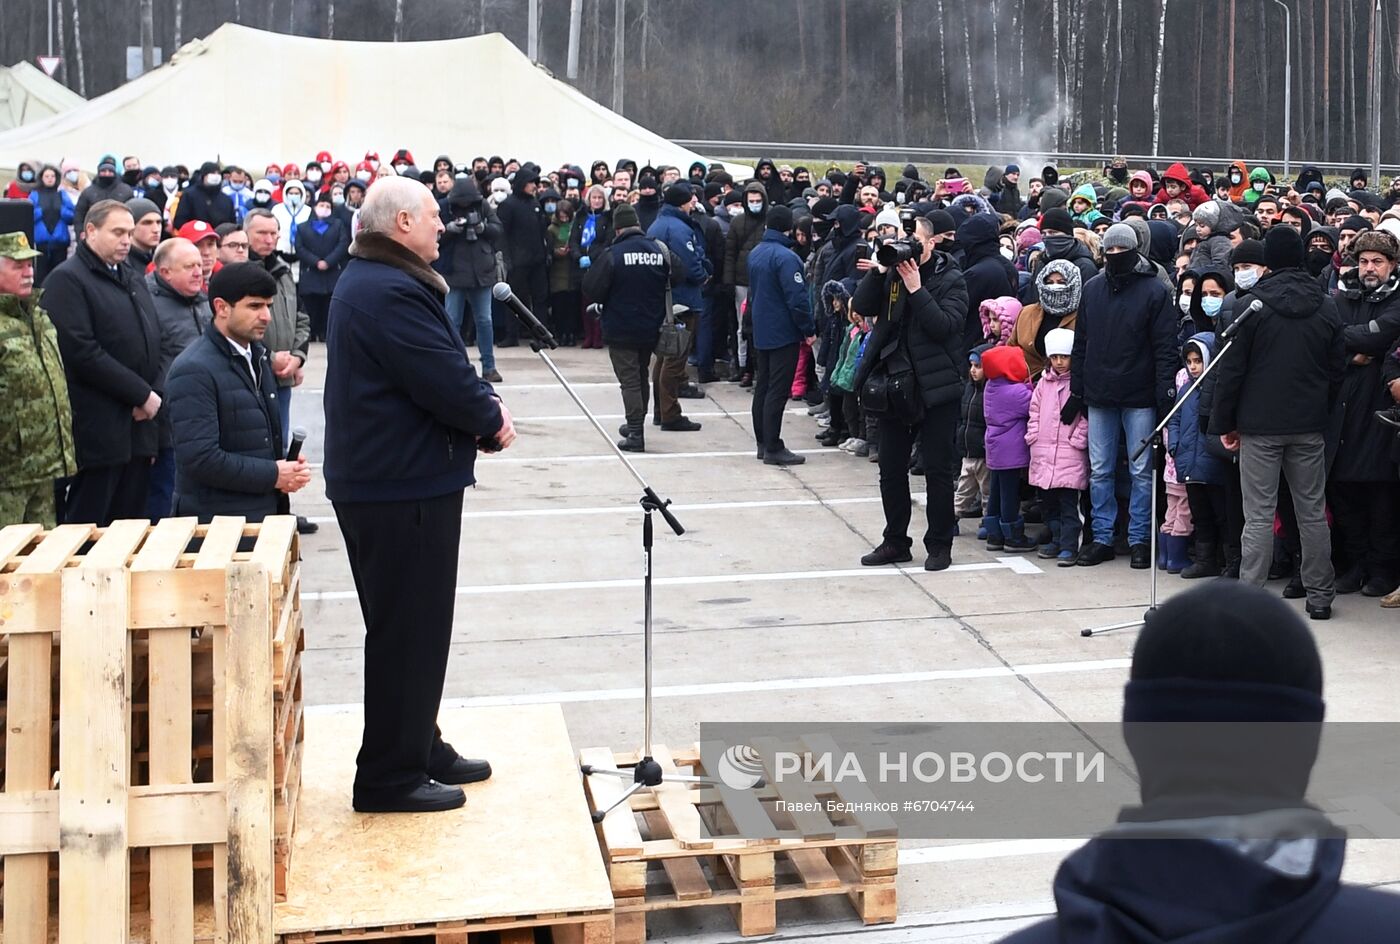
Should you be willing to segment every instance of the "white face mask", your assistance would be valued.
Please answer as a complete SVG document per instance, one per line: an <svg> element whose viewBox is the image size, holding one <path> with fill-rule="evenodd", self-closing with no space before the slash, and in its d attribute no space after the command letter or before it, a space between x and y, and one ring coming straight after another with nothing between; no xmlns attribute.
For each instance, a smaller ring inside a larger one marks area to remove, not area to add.
<svg viewBox="0 0 1400 944"><path fill-rule="evenodd" d="M729 208L729 215L734 218L741 216L744 212L744 208L736 203Z"/></svg>
<svg viewBox="0 0 1400 944"><path fill-rule="evenodd" d="M1014 251L1005 247L1000 248L1000 253L1004 259L1009 261L1014 259Z"/></svg>
<svg viewBox="0 0 1400 944"><path fill-rule="evenodd" d="M303 206L304 198L299 194L285 194L284 201L290 210L294 212Z"/></svg>
<svg viewBox="0 0 1400 944"><path fill-rule="evenodd" d="M168 192L173 192L177 189L179 181L177 177L164 177L162 180L162 187Z"/></svg>
<svg viewBox="0 0 1400 944"><path fill-rule="evenodd" d="M1189 313L1190 307L1191 296L1187 294L1183 294L1179 296L1179 307L1182 313Z"/></svg>
<svg viewBox="0 0 1400 944"><path fill-rule="evenodd" d="M222 181L221 175L213 173L205 174L204 183L208 186L218 186Z"/></svg>
<svg viewBox="0 0 1400 944"><path fill-rule="evenodd" d="M345 199L343 195L332 194L332 201L335 206L344 205Z"/></svg>
<svg viewBox="0 0 1400 944"><path fill-rule="evenodd" d="M77 170L70 170L64 174L64 177L68 182L76 184L78 182L80 174Z"/></svg>
<svg viewBox="0 0 1400 944"><path fill-rule="evenodd" d="M308 170L306 176L306 180L311 183L318 183L322 178L322 173L318 170Z"/></svg>
<svg viewBox="0 0 1400 944"><path fill-rule="evenodd" d="M1259 279L1259 274L1257 269L1251 268L1241 270L1236 273L1236 284L1239 289L1243 290L1247 290L1255 286Z"/></svg>
<svg viewBox="0 0 1400 944"><path fill-rule="evenodd" d="M330 217L332 213L332 208L322 205L318 205L315 209L315 214L318 219L326 219Z"/></svg>
<svg viewBox="0 0 1400 944"><path fill-rule="evenodd" d="M355 178L363 182L366 182L370 180L372 176L371 172L365 171L360 171L355 173Z"/></svg>

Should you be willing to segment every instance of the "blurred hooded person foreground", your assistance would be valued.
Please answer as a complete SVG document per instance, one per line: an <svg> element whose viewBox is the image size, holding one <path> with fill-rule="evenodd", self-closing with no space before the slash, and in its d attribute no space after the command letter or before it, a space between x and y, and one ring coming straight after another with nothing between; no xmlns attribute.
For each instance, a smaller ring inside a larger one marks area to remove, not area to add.
<svg viewBox="0 0 1400 944"><path fill-rule="evenodd" d="M1400 933L1400 895L1340 883L1346 834L1304 799L1316 757L1325 710L1321 661L1312 635L1294 610L1272 593L1233 582L1211 584L1173 596L1149 619L1135 647L1123 708L1124 733L1140 777L1142 806L1122 809L1117 825L1068 856L1053 881L1057 915L1003 939L1010 944L1185 944L1318 944L1394 941ZM1272 722L1260 737L1259 725L1238 722Z"/></svg>

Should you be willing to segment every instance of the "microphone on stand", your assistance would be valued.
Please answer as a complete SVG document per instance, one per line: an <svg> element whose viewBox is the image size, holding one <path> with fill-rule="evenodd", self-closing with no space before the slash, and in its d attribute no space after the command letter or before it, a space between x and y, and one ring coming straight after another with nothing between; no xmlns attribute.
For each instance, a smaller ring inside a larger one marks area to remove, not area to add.
<svg viewBox="0 0 1400 944"><path fill-rule="evenodd" d="M492 290L493 297L508 307L539 344L554 350L559 345L550 332L533 314L513 292L507 282L497 282Z"/></svg>

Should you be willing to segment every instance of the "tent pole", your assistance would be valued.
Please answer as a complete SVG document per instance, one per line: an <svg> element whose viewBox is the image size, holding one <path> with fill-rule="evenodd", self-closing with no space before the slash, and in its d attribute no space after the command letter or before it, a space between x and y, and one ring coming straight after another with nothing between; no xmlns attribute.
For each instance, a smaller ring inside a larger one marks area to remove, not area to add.
<svg viewBox="0 0 1400 944"><path fill-rule="evenodd" d="M624 81L625 29L624 15L625 11L625 0L614 0L615 9L613 45L613 87L612 110L620 114L624 114Z"/></svg>
<svg viewBox="0 0 1400 944"><path fill-rule="evenodd" d="M539 16L539 0L528 0L528 17L527 50L529 59L533 62L539 62L538 36Z"/></svg>

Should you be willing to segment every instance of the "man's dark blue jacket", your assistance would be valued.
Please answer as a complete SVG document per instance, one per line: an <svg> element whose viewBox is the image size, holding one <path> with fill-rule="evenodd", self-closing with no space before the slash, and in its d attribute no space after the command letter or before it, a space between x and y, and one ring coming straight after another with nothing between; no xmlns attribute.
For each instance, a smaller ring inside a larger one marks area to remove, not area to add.
<svg viewBox="0 0 1400 944"><path fill-rule="evenodd" d="M246 360L232 348L228 340L212 323L202 335L177 356L170 368L166 386L176 451L176 514L196 516L205 523L217 515L239 515L256 522L278 511L277 460L284 457L277 398L280 392L261 342L252 344L252 361L260 375L256 389Z"/></svg>
<svg viewBox="0 0 1400 944"><path fill-rule="evenodd" d="M792 249L793 242L788 236L769 228L748 256L749 302L755 347L759 350L773 350L798 343L816 333L808 291L802 275L802 261Z"/></svg>
<svg viewBox="0 0 1400 944"><path fill-rule="evenodd" d="M325 472L327 495L333 502L409 501L443 496L473 484L477 439L493 437L502 427L502 412L491 387L477 376L442 304L447 284L411 251L379 233L360 233L351 251L352 257L337 284L330 306L324 403L326 427Z"/></svg>

